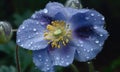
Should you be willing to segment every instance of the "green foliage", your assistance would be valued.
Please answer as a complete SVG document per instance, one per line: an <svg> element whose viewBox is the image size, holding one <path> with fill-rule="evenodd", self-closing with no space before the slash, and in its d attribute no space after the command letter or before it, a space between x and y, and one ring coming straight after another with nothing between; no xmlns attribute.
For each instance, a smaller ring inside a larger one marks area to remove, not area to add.
<svg viewBox="0 0 120 72"><path fill-rule="evenodd" d="M22 14L22 15L17 13L16 12L13 16L14 20L15 18L14 22L17 27L21 24L22 24L23 21L31 16L33 12L29 10L28 10L26 11Z"/></svg>
<svg viewBox="0 0 120 72"><path fill-rule="evenodd" d="M115 70L120 69L120 58L119 58L115 60L114 60L109 66L104 68L104 72L118 72Z"/></svg>
<svg viewBox="0 0 120 72"><path fill-rule="evenodd" d="M0 68L0 72L16 72L16 68L13 66L8 66L10 67L5 66L1 66Z"/></svg>

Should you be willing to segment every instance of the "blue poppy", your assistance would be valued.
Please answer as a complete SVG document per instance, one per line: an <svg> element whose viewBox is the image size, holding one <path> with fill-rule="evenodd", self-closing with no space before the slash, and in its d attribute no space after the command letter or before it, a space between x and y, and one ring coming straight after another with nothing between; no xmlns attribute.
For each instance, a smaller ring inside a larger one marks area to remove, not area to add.
<svg viewBox="0 0 120 72"><path fill-rule="evenodd" d="M46 5L45 9L38 11L35 12L29 19L25 20L19 28L17 32L17 44L22 47L26 49L34 51L33 52L33 61L37 67L41 70L45 72L54 72L54 66L58 65L59 66L63 66L65 67L73 63L74 58L79 61L84 62L85 62L92 59L96 57L96 56L102 49L102 47L104 43L108 36L108 32L104 29L104 22L105 24L104 17L100 13L94 10L90 9L77 9L66 7L65 8L62 4L55 2L51 2Z"/></svg>

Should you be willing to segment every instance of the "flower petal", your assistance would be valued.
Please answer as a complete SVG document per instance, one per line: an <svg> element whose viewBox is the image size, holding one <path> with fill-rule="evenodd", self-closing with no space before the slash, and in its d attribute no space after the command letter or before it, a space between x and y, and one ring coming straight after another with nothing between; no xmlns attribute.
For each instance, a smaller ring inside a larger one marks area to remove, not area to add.
<svg viewBox="0 0 120 72"><path fill-rule="evenodd" d="M41 25L45 27L49 24L50 24L53 19L53 18L48 15L47 13L47 9L42 9L44 10L36 11L31 17L31 19L39 21Z"/></svg>
<svg viewBox="0 0 120 72"><path fill-rule="evenodd" d="M33 61L38 68L43 71L48 72L55 72L53 70L53 66L52 61L48 52L47 49L41 49L43 50L39 50L33 51Z"/></svg>
<svg viewBox="0 0 120 72"><path fill-rule="evenodd" d="M70 20L72 27L76 28L88 25L92 25L103 26L105 22L104 19L104 18L101 14L94 10L84 9L80 9L77 13L72 16Z"/></svg>
<svg viewBox="0 0 120 72"><path fill-rule="evenodd" d="M102 50L102 46L107 38L108 36L108 34L106 30L105 30L101 27L100 27L95 30L96 34L93 36L86 39L75 39L73 42L76 44L77 48L77 52L75 56L77 60L82 61L87 61L92 59L95 58L98 53Z"/></svg>
<svg viewBox="0 0 120 72"><path fill-rule="evenodd" d="M64 21L66 21L66 18L64 14L60 12L59 12L55 15L54 19L55 17L55 20Z"/></svg>
<svg viewBox="0 0 120 72"><path fill-rule="evenodd" d="M21 26L19 28L17 32L17 44L22 47L26 49L32 50L36 50L46 48L47 44L47 41L44 40L44 35L43 37L44 33L43 33L45 29L40 25L39 21L34 20L30 19L26 19L28 20L25 20Z"/></svg>
<svg viewBox="0 0 120 72"><path fill-rule="evenodd" d="M63 66L67 66L72 63L74 58L75 48L69 45L68 46L64 46L58 49L58 48L55 49L50 51L51 56L53 59L53 64L56 65Z"/></svg>
<svg viewBox="0 0 120 72"><path fill-rule="evenodd" d="M51 17L55 16L56 13L60 12L61 9L65 7L61 4L56 2L50 2L46 5L46 9L48 10L48 15L52 16Z"/></svg>

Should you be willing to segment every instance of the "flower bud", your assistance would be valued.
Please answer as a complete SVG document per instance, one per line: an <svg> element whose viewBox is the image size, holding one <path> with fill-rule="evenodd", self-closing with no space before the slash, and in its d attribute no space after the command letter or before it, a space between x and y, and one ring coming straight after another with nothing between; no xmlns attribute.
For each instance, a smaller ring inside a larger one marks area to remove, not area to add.
<svg viewBox="0 0 120 72"><path fill-rule="evenodd" d="M0 44L6 43L7 42L11 39L12 33L12 28L10 24L11 23L9 23L5 21L0 21Z"/></svg>
<svg viewBox="0 0 120 72"><path fill-rule="evenodd" d="M66 7L70 7L80 9L82 8L82 4L81 4L80 0L67 0L65 5Z"/></svg>

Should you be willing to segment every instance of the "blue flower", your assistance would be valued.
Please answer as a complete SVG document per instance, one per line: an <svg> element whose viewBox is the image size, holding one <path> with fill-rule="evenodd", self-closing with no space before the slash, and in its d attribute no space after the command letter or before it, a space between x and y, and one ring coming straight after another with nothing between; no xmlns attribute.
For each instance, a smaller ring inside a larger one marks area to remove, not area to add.
<svg viewBox="0 0 120 72"><path fill-rule="evenodd" d="M38 68L43 71L48 72L54 72L54 66L58 65L60 66L64 66L64 67L69 65L73 62L74 58L78 60L79 61L84 62L92 59L96 57L96 56L102 49L104 42L108 36L108 32L104 29L104 22L105 24L104 18L101 14L94 10L86 9L77 9L66 7L65 8L62 4L54 2L51 2L46 5L45 9L38 11L35 12L29 19L25 20L21 26L19 28L17 32L17 44L22 47L26 49L34 51L33 52L33 61Z"/></svg>

